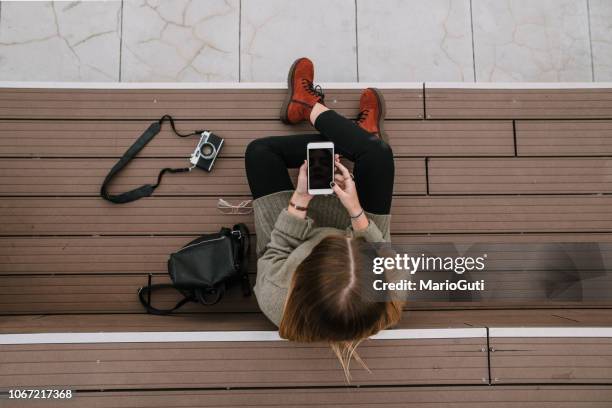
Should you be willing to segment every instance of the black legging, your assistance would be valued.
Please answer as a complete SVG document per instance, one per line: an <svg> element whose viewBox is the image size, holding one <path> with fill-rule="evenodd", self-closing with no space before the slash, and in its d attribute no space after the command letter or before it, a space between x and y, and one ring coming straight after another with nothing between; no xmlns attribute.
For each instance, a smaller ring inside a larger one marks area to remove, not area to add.
<svg viewBox="0 0 612 408"><path fill-rule="evenodd" d="M355 123L332 110L328 110L317 116L314 126L321 133L300 135L267 137L254 140L248 145L245 155L246 176L254 199L273 193L286 190L293 190L294 186L286 168L299 168L306 158L306 148L308 143L315 142L330 141L334 142L336 152L354 162L353 173L360 202L364 210L376 214L390 214L394 177L394 165L391 147L376 136L364 130Z"/></svg>

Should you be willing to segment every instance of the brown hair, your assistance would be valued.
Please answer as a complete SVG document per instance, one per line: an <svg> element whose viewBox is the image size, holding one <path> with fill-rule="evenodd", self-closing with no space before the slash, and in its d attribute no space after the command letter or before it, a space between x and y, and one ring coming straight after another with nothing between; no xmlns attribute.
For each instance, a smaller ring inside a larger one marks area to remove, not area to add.
<svg viewBox="0 0 612 408"><path fill-rule="evenodd" d="M371 295L366 285L372 285L368 277L372 276L371 270L364 270L370 257L375 256L375 249L362 238L351 238L339 235L332 235L323 239L302 262L294 273L279 329L280 336L291 341L304 342L313 342L324 341L328 342L341 363L347 381L350 381L349 365L353 357L365 368L370 371L355 351L360 342L381 330L396 324L401 319L401 302L377 302Z"/></svg>

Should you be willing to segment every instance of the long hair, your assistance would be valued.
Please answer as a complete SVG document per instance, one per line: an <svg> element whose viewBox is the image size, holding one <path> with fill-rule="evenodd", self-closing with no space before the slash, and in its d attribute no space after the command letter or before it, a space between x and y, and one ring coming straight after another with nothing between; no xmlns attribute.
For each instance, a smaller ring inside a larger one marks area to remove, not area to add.
<svg viewBox="0 0 612 408"><path fill-rule="evenodd" d="M365 339L388 327L396 324L401 318L401 302L392 301L386 302L377 301L367 294L370 292L366 286L372 284L368 278L373 272L365 269L373 247L362 238L351 238L338 235L333 235L325 238L313 248L312 252L298 266L293 276L279 329L280 336L291 341L304 342L328 342L343 368L346 380L350 382L350 362L354 357L366 370L370 371L356 351L357 346Z"/></svg>

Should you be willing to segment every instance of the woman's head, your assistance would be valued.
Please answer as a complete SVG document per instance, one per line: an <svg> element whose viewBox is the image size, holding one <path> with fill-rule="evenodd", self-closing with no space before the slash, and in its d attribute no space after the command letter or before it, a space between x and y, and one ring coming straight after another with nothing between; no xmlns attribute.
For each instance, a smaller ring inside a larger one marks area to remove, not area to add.
<svg viewBox="0 0 612 408"><path fill-rule="evenodd" d="M294 274L279 330L281 337L294 341L303 342L325 341L330 343L340 360L348 378L348 365L356 347L362 340L398 322L401 316L401 305L397 302L379 302L371 294L371 260L376 254L375 249L364 240L337 235L324 238L300 264Z"/></svg>

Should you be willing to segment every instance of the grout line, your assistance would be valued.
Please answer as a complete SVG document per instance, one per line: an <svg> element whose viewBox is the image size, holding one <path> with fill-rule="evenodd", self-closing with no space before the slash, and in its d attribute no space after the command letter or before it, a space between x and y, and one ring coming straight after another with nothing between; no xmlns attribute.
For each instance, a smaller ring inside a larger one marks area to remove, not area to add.
<svg viewBox="0 0 612 408"><path fill-rule="evenodd" d="M122 59L123 37L123 24L124 4L124 0L121 0L120 13L120 33L119 54L119 69L118 82L122 82Z"/></svg>
<svg viewBox="0 0 612 408"><path fill-rule="evenodd" d="M470 14L471 34L472 46L473 66L473 74L474 82L477 82L476 75L475 52L474 28L473 19L473 7L472 0L470 0Z"/></svg>
<svg viewBox="0 0 612 408"><path fill-rule="evenodd" d="M358 0L355 0L355 39L356 61L356 81L358 82L360 81L359 66L359 52L358 33L358 8L357 10L358 5L357 4Z"/></svg>
<svg viewBox="0 0 612 408"><path fill-rule="evenodd" d="M486 332L486 346L487 358L488 378L488 385L493 385L492 382L491 371L492 373L491 366L491 354L490 335L490 331L488 325L486 328L485 326Z"/></svg>
<svg viewBox="0 0 612 408"><path fill-rule="evenodd" d="M513 137L514 151L514 156L517 157L518 157L517 135L516 128L516 120L513 119L512 122Z"/></svg>
<svg viewBox="0 0 612 408"><path fill-rule="evenodd" d="M239 9L238 30L238 80L239 84L241 81L241 40L242 34L241 36L242 16L242 0L239 0Z"/></svg>
<svg viewBox="0 0 612 408"><path fill-rule="evenodd" d="M102 89L106 90L125 89L138 89L157 90L161 89L180 90L196 90L205 89L209 90L264 89L270 89L287 90L286 82L168 82L84 82L52 81L0 81L0 89L12 89L19 88L40 90L45 89ZM425 82L425 88L431 90L513 90L521 91L534 90L544 91L549 90L577 91L569 94L585 92L594 89L599 90L612 91L612 82L590 82L518 82L514 83L494 82ZM353 82L319 82L322 87L330 89L356 89L360 90L366 87L375 87L383 89L422 91L424 82L393 82L375 81ZM541 120L547 117L540 117Z"/></svg>
<svg viewBox="0 0 612 408"><path fill-rule="evenodd" d="M427 159L429 160L433 158L437 161L450 161L458 159L488 160L493 159L499 160L508 159L519 161L526 159L539 159L543 160L556 159L560 160L571 159L583 159L587 160L608 159L612 159L612 155L590 155L586 154L582 155L521 155L519 158L511 155L454 155L450 156L446 155L409 155L397 154L393 156L394 160ZM0 160L12 160L16 161L39 160L118 160L121 156L113 155L102 155L98 156L92 155L58 156L36 155L13 155L0 155ZM186 156L176 155L162 156L154 155L136 157L134 160L187 160ZM244 155L236 154L229 154L227 155L220 155L219 158L236 161L244 159ZM592 193L596 195L602 193ZM578 194L586 194L584 193L575 193Z"/></svg>
<svg viewBox="0 0 612 408"><path fill-rule="evenodd" d="M528 192L508 192L486 193L474 192L470 193L458 192L430 193L429 188L427 184L426 193L393 193L393 199L406 198L442 198L442 197L463 199L468 198L485 197L496 198L529 197L546 198L563 196L563 198L576 197L588 198L593 197L607 197L612 196L611 192L558 192L544 193L538 192L534 193ZM59 194L4 194L0 195L0 201L17 198L28 199L91 199L100 197L100 195L95 193L84 193L77 195L71 195L64 193ZM218 194L208 193L194 193L190 194L168 193L164 193L151 196L154 198L174 198L189 199L204 198L213 199L218 198ZM237 192L223 194L223 198L247 198L252 196L246 192L242 193Z"/></svg>
<svg viewBox="0 0 612 408"><path fill-rule="evenodd" d="M547 236L555 235L572 236L582 235L599 236L607 237L612 231L608 230L598 231L587 230L565 231L556 230L550 231L543 230L539 231L472 231L454 232L450 231L432 232L408 232L392 233L393 237L413 237L427 238L439 236L468 237L502 236L507 238L510 237L521 237L542 235ZM83 233L51 234L0 234L0 240L16 239L51 238L56 239L79 238L140 238L195 237L200 234L197 232L157 232L155 233L135 233L119 234L115 233L108 234L104 233L100 234ZM604 308L612 308L609 305ZM590 308L601 308L599 307L588 307ZM4 315L0 312L0 316ZM158 272L163 275L163 272Z"/></svg>
<svg viewBox="0 0 612 408"><path fill-rule="evenodd" d="M105 387L101 389L80 388L72 392L76 395L88 394L93 395L97 394L104 395L108 392L125 393L131 393L135 392L152 394L158 392L179 392L222 391L225 393L230 391L260 391L273 390L277 391L286 390L296 391L303 390L341 390L346 391L356 389L369 389L373 390L384 389L427 389L450 388L459 389L463 387L474 387L483 388L493 386L499 389L503 388L508 389L530 387L534 389L543 386L561 387L569 383L551 382L550 383L540 382L534 383L508 382L501 384L447 383L439 383L435 381L434 382L423 384L375 384L341 385L277 385L255 386L209 387L205 386L185 387L171 387L123 388L117 388ZM607 389L611 383L607 382L571 382L569 385L580 387L594 387L594 389L601 390ZM2 391L0 395L9 395L9 393Z"/></svg>
<svg viewBox="0 0 612 408"><path fill-rule="evenodd" d="M423 84L422 92L423 106L423 120L427 120L428 119L426 109L426 85L424 81Z"/></svg>
<svg viewBox="0 0 612 408"><path fill-rule="evenodd" d="M426 195L430 195L430 189L429 170L429 157L425 157L425 175L426 191Z"/></svg>
<svg viewBox="0 0 612 408"><path fill-rule="evenodd" d="M591 22L590 1L590 0L586 0L587 12L588 31L589 37L590 55L591 61L591 65L592 81L595 82L594 60L593 51L592 41Z"/></svg>

